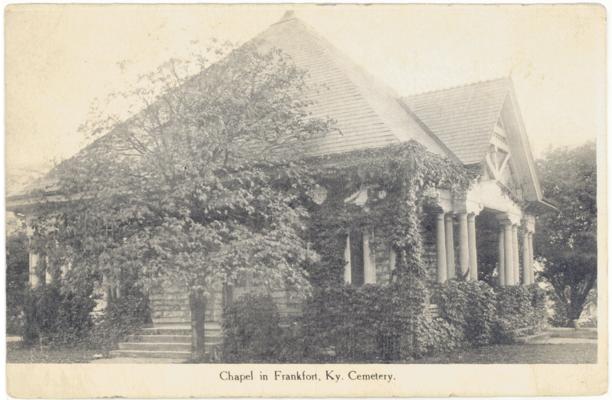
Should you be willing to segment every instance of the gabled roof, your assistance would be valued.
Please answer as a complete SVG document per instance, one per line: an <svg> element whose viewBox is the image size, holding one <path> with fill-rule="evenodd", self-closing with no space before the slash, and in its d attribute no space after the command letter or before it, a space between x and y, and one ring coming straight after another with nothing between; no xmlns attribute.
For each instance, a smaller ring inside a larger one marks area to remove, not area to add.
<svg viewBox="0 0 612 400"><path fill-rule="evenodd" d="M441 90L427 92L406 97L402 99L419 120L436 135L463 164L475 164L483 160L489 146L495 125L499 119L505 101L510 91L510 79L502 78L464 85Z"/></svg>
<svg viewBox="0 0 612 400"><path fill-rule="evenodd" d="M264 46L279 48L290 57L297 67L306 70L307 89L304 95L315 103L310 109L314 117L334 119L341 133L335 132L309 141L307 148L308 155L318 155L343 152L367 148L381 147L394 143L416 140L426 146L430 151L440 154L449 154L435 137L426 132L402 107L399 101L399 96L389 88L378 82L367 73L337 50L334 46L297 18L289 11L282 19L253 39L262 41Z"/></svg>
<svg viewBox="0 0 612 400"><path fill-rule="evenodd" d="M314 117L334 119L340 132L333 132L307 141L305 155L319 155L339 153L369 148L375 148L412 140L419 142L432 152L448 156L465 164L474 164L482 161L488 148L495 125L502 114L508 115L514 128L517 153L516 160L520 163L521 175L528 177L531 199L540 200L541 195L531 153L510 80L498 79L414 95L402 99L392 90L374 79L366 72L347 58L325 39L315 32L291 13L287 13L283 18L253 39L264 48L278 48L291 57L296 66L307 71L306 91L303 95L315 103L310 109ZM21 193L37 189L52 190L55 184L52 172ZM77 156L87 153L85 148Z"/></svg>
<svg viewBox="0 0 612 400"><path fill-rule="evenodd" d="M427 132L404 108L397 94L376 80L336 49L333 45L288 11L280 20L252 39L262 49L278 48L291 58L294 64L308 74L305 79L307 86L303 95L314 103L310 110L314 118L329 118L335 121L335 126L338 130L321 137L310 139L305 145L305 154L314 156L352 151L361 149L383 147L391 144L415 140L422 144L435 153L452 156L436 137ZM13 195L15 197L23 196L34 190L53 191L56 183L52 172ZM87 147L77 154L83 155Z"/></svg>
<svg viewBox="0 0 612 400"><path fill-rule="evenodd" d="M535 169L535 164L511 79L505 78L483 81L455 87L413 95L402 99L417 120L441 140L452 153L465 165L482 163L491 144L495 126L499 122L506 126L511 155L510 163L520 176L520 181L525 192L525 200L539 202L543 201L539 181Z"/></svg>

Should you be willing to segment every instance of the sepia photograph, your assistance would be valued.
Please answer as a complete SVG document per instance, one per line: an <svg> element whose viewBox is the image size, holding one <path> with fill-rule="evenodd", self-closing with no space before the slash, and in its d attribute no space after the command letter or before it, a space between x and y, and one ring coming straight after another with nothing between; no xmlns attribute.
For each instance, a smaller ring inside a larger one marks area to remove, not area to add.
<svg viewBox="0 0 612 400"><path fill-rule="evenodd" d="M422 389L421 395L476 395L595 394L607 391L607 297L606 148L606 10L601 5L318 5L314 4L186 5L11 5L5 8L5 207L6 357L9 393L16 397L187 396L186 389L159 391L155 386L189 381L177 371L210 371L193 386L195 396L415 395L416 376L403 371L445 367L444 373L422 372L432 384L464 368L489 368L495 390L466 381L463 388ZM536 367L581 371L573 390L566 389L573 381L543 384L552 374L537 374ZM66 377L79 366L81 374L102 370L93 385L67 384ZM149 373L151 387L128 382L125 371ZM493 368L510 368L522 377L498 384L506 375ZM276 391L274 384L310 386L299 392Z"/></svg>

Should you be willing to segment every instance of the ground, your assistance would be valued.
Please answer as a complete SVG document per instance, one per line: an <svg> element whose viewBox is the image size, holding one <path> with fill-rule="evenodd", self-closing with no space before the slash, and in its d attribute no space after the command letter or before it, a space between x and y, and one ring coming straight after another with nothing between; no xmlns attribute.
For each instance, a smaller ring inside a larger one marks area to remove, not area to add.
<svg viewBox="0 0 612 400"><path fill-rule="evenodd" d="M7 345L7 363L90 363L94 358L95 351L80 348L66 349L51 349L43 347L42 349L38 346L33 346L29 347L23 346L21 342L9 342Z"/></svg>
<svg viewBox="0 0 612 400"><path fill-rule="evenodd" d="M469 364L547 364L572 364L597 363L597 344L513 344L511 345L498 345L481 347L423 358L415 363L428 364L448 364L452 363Z"/></svg>
<svg viewBox="0 0 612 400"><path fill-rule="evenodd" d="M521 344L488 346L429 357L413 362L421 364L473 363L484 364L520 364L543 363L565 364L588 363L595 363L597 358L597 344L583 344ZM7 343L7 362L12 363L86 363L94 361L94 351L78 349L70 349L54 350L35 347L25 348L18 343ZM103 361L117 363L126 362L125 360L114 359ZM158 363L162 360L154 360Z"/></svg>

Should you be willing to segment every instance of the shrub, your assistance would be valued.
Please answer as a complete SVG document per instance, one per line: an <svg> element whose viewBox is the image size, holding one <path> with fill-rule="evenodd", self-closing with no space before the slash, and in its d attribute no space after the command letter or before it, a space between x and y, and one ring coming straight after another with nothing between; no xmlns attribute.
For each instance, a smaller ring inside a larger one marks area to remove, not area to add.
<svg viewBox="0 0 612 400"><path fill-rule="evenodd" d="M280 326L280 316L276 305L271 296L256 294L245 294L225 308L223 326L224 337L223 350L223 356L227 362L260 362L277 360L282 351L281 342L286 341Z"/></svg>
<svg viewBox="0 0 612 400"><path fill-rule="evenodd" d="M224 354L227 361L342 362L387 362L417 358L430 354L451 351L462 346L477 346L511 341L521 330L539 330L546 318L545 293L536 286L513 286L495 290L485 282L450 281L434 287L431 300L439 306L439 318L433 318L428 307L428 290L419 278L385 286L369 285L358 287L347 285L318 287L305 305L301 317L284 328L272 299L268 297L245 296L226 310Z"/></svg>
<svg viewBox="0 0 612 400"><path fill-rule="evenodd" d="M64 345L79 345L90 331L92 324L90 314L95 306L95 302L89 290L74 290L70 288L61 287L59 283L52 283L26 291L24 313L25 311L24 342L31 344L37 341L41 344Z"/></svg>
<svg viewBox="0 0 612 400"><path fill-rule="evenodd" d="M464 335L462 331L457 325L453 325L443 318L436 318L426 317L419 320L417 335L423 343L423 347L426 351L421 355L445 352L449 352L461 346L463 342Z"/></svg>
<svg viewBox="0 0 612 400"><path fill-rule="evenodd" d="M27 244L27 237L23 232L18 232L6 237L6 311L7 333L20 335L23 334L24 322L24 314L25 294L28 287L28 278L29 270Z"/></svg>
<svg viewBox="0 0 612 400"><path fill-rule="evenodd" d="M427 328L426 322L420 319L424 315L427 290L420 280L414 279L399 283L394 283L386 286L368 285L357 287L347 285L319 288L304 308L305 310L302 320L305 337L305 353L309 354L317 361L332 360L337 362L350 361L380 361L384 362L419 357L429 351L431 339L427 336L432 333Z"/></svg>
<svg viewBox="0 0 612 400"><path fill-rule="evenodd" d="M101 316L96 319L89 339L91 344L95 347L105 351L109 351L120 341L128 335L133 333L144 324L150 321L150 313L148 301L146 295L136 288L132 288L119 298L110 298Z"/></svg>
<svg viewBox="0 0 612 400"><path fill-rule="evenodd" d="M498 318L496 322L495 332L496 342L503 343L511 342L518 336L534 333L542 329L546 321L547 316L546 309L546 299L545 292L536 285L524 286L516 286L500 287L497 291L497 308Z"/></svg>
<svg viewBox="0 0 612 400"><path fill-rule="evenodd" d="M493 288L485 282L479 281L477 282L470 282L470 288L468 294L468 313L466 318L467 322L465 329L466 335L469 343L473 345L483 345L490 344L493 340L494 330L496 315L496 297Z"/></svg>
<svg viewBox="0 0 612 400"><path fill-rule="evenodd" d="M449 281L444 284L437 286L431 300L439 306L440 317L453 328L448 329L452 336L447 339L454 342L456 346L463 344L474 345L485 345L492 342L495 322L495 294L491 286L484 282L462 281Z"/></svg>
<svg viewBox="0 0 612 400"><path fill-rule="evenodd" d="M447 340L439 339L440 348L444 348L444 341L448 342L447 349L461 345L479 346L494 343L508 343L513 341L517 336L532 333L540 330L544 326L547 317L545 292L536 285L499 287L495 289L485 282L449 281L441 285L436 285L431 300L439 306L441 320L449 326L440 325L430 328L442 331L441 336Z"/></svg>

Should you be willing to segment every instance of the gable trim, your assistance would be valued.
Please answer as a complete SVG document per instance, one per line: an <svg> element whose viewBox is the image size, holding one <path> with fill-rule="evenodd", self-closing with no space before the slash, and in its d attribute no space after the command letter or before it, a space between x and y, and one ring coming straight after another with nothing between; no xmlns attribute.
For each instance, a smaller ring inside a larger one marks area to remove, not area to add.
<svg viewBox="0 0 612 400"><path fill-rule="evenodd" d="M522 116L516 97L513 85L511 83L508 97L511 103L511 110L516 122L518 128L522 151L524 152L527 162L529 173L534 189L536 195L537 201L542 201L543 197L533 157L533 155Z"/></svg>

